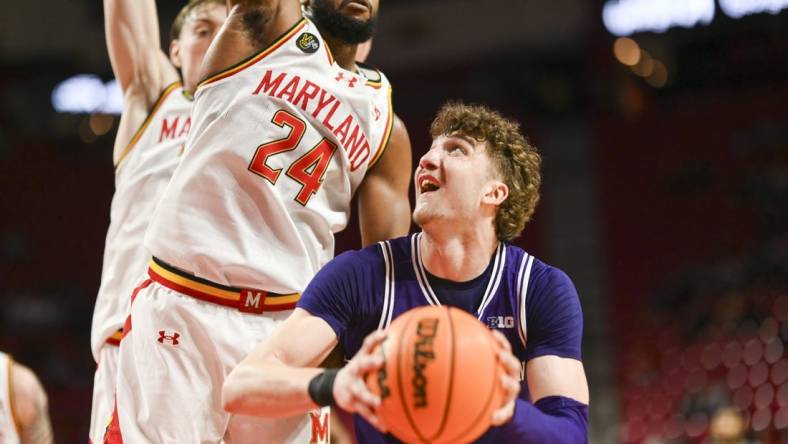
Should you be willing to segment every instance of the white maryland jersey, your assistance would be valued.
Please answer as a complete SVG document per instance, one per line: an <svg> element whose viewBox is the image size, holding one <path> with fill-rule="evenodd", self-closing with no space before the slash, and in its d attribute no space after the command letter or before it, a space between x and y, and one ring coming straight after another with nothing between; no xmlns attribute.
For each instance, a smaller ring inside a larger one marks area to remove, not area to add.
<svg viewBox="0 0 788 444"><path fill-rule="evenodd" d="M304 18L267 49L238 64L203 81L196 91L187 150L153 217L145 242L153 255L174 266L219 284L284 293L301 292L318 269L334 256L334 233L348 225L351 198L368 170L380 156L390 136L392 121L389 83L379 71L365 68L356 73L343 69L335 61L315 25Z"/></svg>
<svg viewBox="0 0 788 444"><path fill-rule="evenodd" d="M0 444L20 444L20 439L18 427L15 416L12 395L13 391L12 382L12 375L13 359L7 354L0 352Z"/></svg>
<svg viewBox="0 0 788 444"><path fill-rule="evenodd" d="M169 181L182 153L190 126L190 114L192 101L185 95L180 82L168 86L162 93L144 122L135 134L116 165L115 190L111 206L111 221L106 237L101 284L96 301L91 332L91 346L94 358L98 359L98 352L106 340L111 339L124 322L132 292L144 275L151 254L144 249L143 239L155 205Z"/></svg>

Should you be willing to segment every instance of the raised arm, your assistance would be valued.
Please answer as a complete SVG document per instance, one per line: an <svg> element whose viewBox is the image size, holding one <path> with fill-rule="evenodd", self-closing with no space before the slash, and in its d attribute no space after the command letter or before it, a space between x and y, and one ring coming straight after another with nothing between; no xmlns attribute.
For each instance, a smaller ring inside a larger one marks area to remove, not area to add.
<svg viewBox="0 0 788 444"><path fill-rule="evenodd" d="M13 391L13 400L14 412L19 423L21 440L22 444L53 444L53 437L51 423L49 418L47 396L41 384L33 372L28 368L15 362L12 369Z"/></svg>
<svg viewBox="0 0 788 444"><path fill-rule="evenodd" d="M403 122L395 115L391 136L385 151L378 162L367 175L359 189L358 206L362 244L366 246L376 242L401 236L409 233L411 210L408 196L412 170L411 147L409 136Z"/></svg>
<svg viewBox="0 0 788 444"><path fill-rule="evenodd" d="M179 76L161 47L158 18L155 2L151 0L104 0L105 30L108 51L114 74L125 96L132 94L139 97L150 108L165 86L178 80Z"/></svg>
<svg viewBox="0 0 788 444"><path fill-rule="evenodd" d="M227 0L228 16L225 24L217 35L213 43L206 54L200 74L200 79L205 79L230 67L252 55L262 51L273 43L299 21L302 17L301 6L299 0Z"/></svg>

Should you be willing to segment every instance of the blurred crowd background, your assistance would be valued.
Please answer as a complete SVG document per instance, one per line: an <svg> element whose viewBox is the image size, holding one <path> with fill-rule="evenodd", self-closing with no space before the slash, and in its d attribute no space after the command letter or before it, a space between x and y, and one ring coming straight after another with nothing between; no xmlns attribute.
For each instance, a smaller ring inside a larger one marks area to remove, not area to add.
<svg viewBox="0 0 788 444"><path fill-rule="evenodd" d="M394 86L394 106L410 131L416 161L429 147L428 125L438 107L450 98L486 104L517 120L542 152L544 166L543 200L518 244L574 278L585 312L584 358L591 389L592 443L788 443L788 174L788 8L784 0L382 0L380 20L370 62L386 71ZM104 44L101 2L80 0L8 3L0 19L0 336L0 348L37 371L48 393L57 443L86 443L94 365L89 348L89 332L113 190L112 145L120 106ZM163 40L181 1L158 0ZM355 224L339 236L338 251L360 246Z"/></svg>

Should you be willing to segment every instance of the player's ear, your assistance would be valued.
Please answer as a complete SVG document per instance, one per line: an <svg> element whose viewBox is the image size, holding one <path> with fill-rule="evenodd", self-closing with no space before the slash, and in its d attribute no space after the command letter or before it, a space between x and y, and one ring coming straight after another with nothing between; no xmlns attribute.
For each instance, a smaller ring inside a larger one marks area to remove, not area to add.
<svg viewBox="0 0 788 444"><path fill-rule="evenodd" d="M171 62L176 68L180 69L182 65L180 54L180 47L178 39L171 41L169 48L169 57Z"/></svg>
<svg viewBox="0 0 788 444"><path fill-rule="evenodd" d="M505 201L509 194L508 186L503 181L492 179L485 186L484 194L482 199L482 203L493 205L500 205Z"/></svg>

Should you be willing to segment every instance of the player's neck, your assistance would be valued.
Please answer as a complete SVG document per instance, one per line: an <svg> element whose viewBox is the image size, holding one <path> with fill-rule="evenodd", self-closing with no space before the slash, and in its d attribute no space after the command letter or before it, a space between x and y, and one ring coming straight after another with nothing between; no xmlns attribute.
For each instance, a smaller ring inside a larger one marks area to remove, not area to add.
<svg viewBox="0 0 788 444"><path fill-rule="evenodd" d="M358 45L354 44L349 44L330 35L327 34L323 36L329 48L334 59L340 67L349 71L355 72L356 68L355 57Z"/></svg>
<svg viewBox="0 0 788 444"><path fill-rule="evenodd" d="M445 279L458 282L464 282L472 279L484 272L494 251L498 244L494 229L477 227L473 229L452 233L447 230L425 228L420 240L420 249L421 258L427 270L435 276Z"/></svg>

